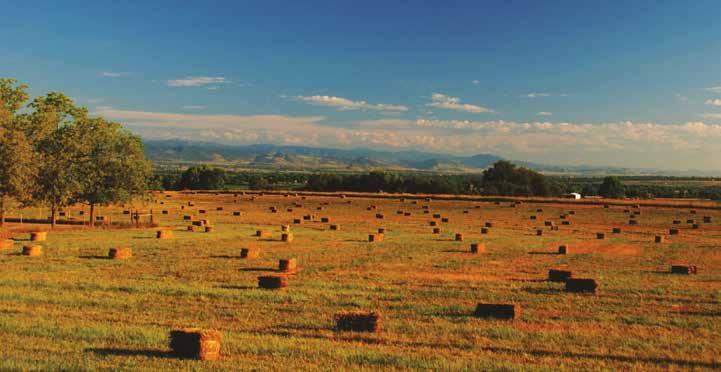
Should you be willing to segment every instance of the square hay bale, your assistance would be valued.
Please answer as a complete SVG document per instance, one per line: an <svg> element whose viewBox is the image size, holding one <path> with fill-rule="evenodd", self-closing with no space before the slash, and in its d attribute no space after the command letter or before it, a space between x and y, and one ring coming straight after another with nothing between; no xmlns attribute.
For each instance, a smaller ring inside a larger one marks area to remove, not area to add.
<svg viewBox="0 0 721 372"><path fill-rule="evenodd" d="M183 218L184 221L187 221L192 220L192 216L190 215L184 215Z"/></svg>
<svg viewBox="0 0 721 372"><path fill-rule="evenodd" d="M47 232L31 232L30 235L30 241L38 241L36 242L42 241L46 241L47 239Z"/></svg>
<svg viewBox="0 0 721 372"><path fill-rule="evenodd" d="M287 207L286 212L293 212L293 208L288 208Z"/></svg>
<svg viewBox="0 0 721 372"><path fill-rule="evenodd" d="M280 289L288 287L287 277L283 275L263 275L257 277L258 283L259 288L268 289Z"/></svg>
<svg viewBox="0 0 721 372"><path fill-rule="evenodd" d="M690 210L690 213L693 214L697 214L697 211L695 210Z"/></svg>
<svg viewBox="0 0 721 372"><path fill-rule="evenodd" d="M678 235L679 233L679 229L675 228L671 228L669 231L669 234L672 235Z"/></svg>
<svg viewBox="0 0 721 372"><path fill-rule="evenodd" d="M333 319L336 324L336 329L340 331L367 332L378 332L382 330L382 315L377 311L345 311L334 314Z"/></svg>
<svg viewBox="0 0 721 372"><path fill-rule="evenodd" d="M160 230L156 231L156 238L159 239L172 239L173 235L173 231L171 230Z"/></svg>
<svg viewBox="0 0 721 372"><path fill-rule="evenodd" d="M193 232L195 231L195 227L194 225L190 225L186 227L188 228L185 230L189 232Z"/></svg>
<svg viewBox="0 0 721 372"><path fill-rule="evenodd" d="M449 222L449 218L445 217L443 218L441 218L441 222L443 223L447 223Z"/></svg>
<svg viewBox="0 0 721 372"><path fill-rule="evenodd" d="M206 210L201 209L197 211L199 212L197 213L202 214L206 214Z"/></svg>
<svg viewBox="0 0 721 372"><path fill-rule="evenodd" d="M490 318L510 320L514 320L520 318L521 314L521 307L516 304L500 304L478 303L475 310L474 315L475 317L484 318Z"/></svg>
<svg viewBox="0 0 721 372"><path fill-rule="evenodd" d="M377 229L378 234L384 235L386 232L386 228L385 228L382 227Z"/></svg>
<svg viewBox="0 0 721 372"><path fill-rule="evenodd" d="M290 258L288 259L283 259L279 260L279 271L289 273L293 273L297 271L297 262L295 258Z"/></svg>
<svg viewBox="0 0 721 372"><path fill-rule="evenodd" d="M632 219L631 218L628 222L629 225L638 225L638 220Z"/></svg>
<svg viewBox="0 0 721 372"><path fill-rule="evenodd" d="M42 246L38 245L24 245L22 251L22 255L29 256L38 256L42 255Z"/></svg>
<svg viewBox="0 0 721 372"><path fill-rule="evenodd" d="M169 213L169 211L167 210L163 210L162 209L161 214L166 215L170 214Z"/></svg>
<svg viewBox="0 0 721 372"><path fill-rule="evenodd" d="M205 226L205 231L206 233L210 233L214 232L214 227L212 226Z"/></svg>
<svg viewBox="0 0 721 372"><path fill-rule="evenodd" d="M493 227L493 226L492 222L486 222L485 225L485 227L489 228Z"/></svg>
<svg viewBox="0 0 721 372"><path fill-rule="evenodd" d="M270 236L270 232L265 230L257 230L255 236L261 238L266 238Z"/></svg>
<svg viewBox="0 0 721 372"><path fill-rule="evenodd" d="M600 240L601 240L605 239L606 235L605 233L596 233L596 238Z"/></svg>
<svg viewBox="0 0 721 372"><path fill-rule="evenodd" d="M379 213L380 214L376 214L376 218L379 219L384 219L384 215Z"/></svg>
<svg viewBox="0 0 721 372"><path fill-rule="evenodd" d="M258 248L242 248L241 250L240 257L243 259L258 259L260 256L260 249Z"/></svg>
<svg viewBox="0 0 721 372"><path fill-rule="evenodd" d="M530 218L530 220L537 220L537 216L533 215L531 215Z"/></svg>
<svg viewBox="0 0 721 372"><path fill-rule="evenodd" d="M198 221L192 221L192 226L202 227L203 226L203 222L200 220L196 220Z"/></svg>
<svg viewBox="0 0 721 372"><path fill-rule="evenodd" d="M485 235L491 234L490 233L490 229L485 227L481 229L481 233Z"/></svg>
<svg viewBox="0 0 721 372"><path fill-rule="evenodd" d="M612 233L616 234L620 234L622 232L621 228L615 227L612 229Z"/></svg>
<svg viewBox="0 0 721 372"><path fill-rule="evenodd" d="M634 213L632 214L637 215L641 215L641 211L639 210L637 210L632 212Z"/></svg>
<svg viewBox="0 0 721 372"><path fill-rule="evenodd" d="M217 206L216 211L222 211L225 209L222 207L218 207Z"/></svg>
<svg viewBox="0 0 721 372"><path fill-rule="evenodd" d="M289 232L290 230L290 225L281 225L281 231L284 232Z"/></svg>
<svg viewBox="0 0 721 372"><path fill-rule="evenodd" d="M471 253L477 254L478 253L483 253L486 251L486 247L485 244L479 243L473 243L470 245L470 249Z"/></svg>
<svg viewBox="0 0 721 372"><path fill-rule="evenodd" d="M694 275L697 274L697 267L693 265L672 265L671 268L671 273L678 274L690 275Z"/></svg>
<svg viewBox="0 0 721 372"><path fill-rule="evenodd" d="M541 208L539 208L537 209L536 210L537 213L542 213L543 211L543 209Z"/></svg>
<svg viewBox="0 0 721 372"><path fill-rule="evenodd" d="M293 222L295 224L302 224L303 222L303 220L301 219L294 219Z"/></svg>
<svg viewBox="0 0 721 372"><path fill-rule="evenodd" d="M688 224L694 224L697 222L693 219L687 219L686 222Z"/></svg>
<svg viewBox="0 0 721 372"><path fill-rule="evenodd" d="M289 233L283 233L281 236L281 240L284 242L291 243L293 240L294 239L293 234L288 232Z"/></svg>
<svg viewBox="0 0 721 372"><path fill-rule="evenodd" d="M438 222L434 220L430 220L432 221L429 221L429 226L433 227L438 226Z"/></svg>
<svg viewBox="0 0 721 372"><path fill-rule="evenodd" d="M700 225L695 223L695 224L692 225L692 229L699 229Z"/></svg>
<svg viewBox="0 0 721 372"><path fill-rule="evenodd" d="M428 210L423 210L423 214L430 214L430 211Z"/></svg>
<svg viewBox="0 0 721 372"><path fill-rule="evenodd" d="M654 240L656 244L657 243L663 243L664 241L664 237L660 235L656 235Z"/></svg>
<svg viewBox="0 0 721 372"><path fill-rule="evenodd" d="M303 215L303 220L307 220L306 221L312 220L312 215L305 215L304 217Z"/></svg>
<svg viewBox="0 0 721 372"><path fill-rule="evenodd" d="M606 209L610 208L611 207L607 204L602 207Z"/></svg>
<svg viewBox="0 0 721 372"><path fill-rule="evenodd" d="M130 213L130 211L129 210L125 210L121 213L124 215L129 215Z"/></svg>
<svg viewBox="0 0 721 372"><path fill-rule="evenodd" d="M681 221L679 220L673 220L673 224L676 225L682 224L681 223Z"/></svg>
<svg viewBox="0 0 721 372"><path fill-rule="evenodd" d="M555 225L554 225L552 227L551 225L551 230L554 231L559 231L559 226Z"/></svg>
<svg viewBox="0 0 721 372"><path fill-rule="evenodd" d="M412 213L410 212L405 212L404 215L406 217L412 216Z"/></svg>
<svg viewBox="0 0 721 372"><path fill-rule="evenodd" d="M330 226L330 230L337 231L338 231L342 228L339 227L341 226L337 224L333 224L331 225Z"/></svg>
<svg viewBox="0 0 721 372"><path fill-rule="evenodd" d="M567 212L569 213L567 214L571 215L575 215L577 213L573 210L571 210Z"/></svg>
<svg viewBox="0 0 721 372"><path fill-rule="evenodd" d="M704 216L703 218L703 222L706 223L711 223L711 217L709 216Z"/></svg>
<svg viewBox="0 0 721 372"><path fill-rule="evenodd" d="M467 210L463 210L462 213L465 214L469 214L469 211Z"/></svg>
<svg viewBox="0 0 721 372"><path fill-rule="evenodd" d="M404 213L405 212L401 210L397 210L396 213L398 215L403 215Z"/></svg>
<svg viewBox="0 0 721 372"><path fill-rule="evenodd" d="M568 280L570 278L572 278L572 272L568 270L556 269L550 269L548 273L548 281L555 282L564 282Z"/></svg>
<svg viewBox="0 0 721 372"><path fill-rule="evenodd" d="M321 222L324 223L329 223L331 221L329 217L323 217L322 219L321 217Z"/></svg>
<svg viewBox="0 0 721 372"><path fill-rule="evenodd" d="M559 245L558 250L558 254L564 255L569 254L570 254L570 250L569 246L564 244L565 245Z"/></svg>
<svg viewBox="0 0 721 372"><path fill-rule="evenodd" d="M553 222L551 221L544 221L544 226L550 227L553 226Z"/></svg>
<svg viewBox="0 0 721 372"><path fill-rule="evenodd" d="M462 233L456 233L455 236L455 241L463 241L464 239L464 237Z"/></svg>
<svg viewBox="0 0 721 372"><path fill-rule="evenodd" d="M182 358L204 360L219 360L220 354L222 335L220 332L213 330L203 330L196 328L188 328L184 329L171 331L170 336L170 347L176 356Z"/></svg>
<svg viewBox="0 0 721 372"><path fill-rule="evenodd" d="M536 232L536 236L542 236L543 234L543 230L541 229L537 229Z"/></svg>
<svg viewBox="0 0 721 372"><path fill-rule="evenodd" d="M441 231L440 228L436 227L434 229L433 227L432 233L435 234L440 234Z"/></svg>
<svg viewBox="0 0 721 372"><path fill-rule="evenodd" d="M379 242L383 240L383 234L369 234L368 239L369 242Z"/></svg>
<svg viewBox="0 0 721 372"><path fill-rule="evenodd" d="M128 259L132 257L132 251L130 247L119 247L115 248L111 248L109 251L108 256L111 259L119 260Z"/></svg>
<svg viewBox="0 0 721 372"><path fill-rule="evenodd" d="M567 226L571 224L569 220L565 220L561 221L561 223L562 225Z"/></svg>
<svg viewBox="0 0 721 372"><path fill-rule="evenodd" d="M0 239L0 250L9 249L13 248L14 244L14 241L9 239Z"/></svg>
<svg viewBox="0 0 721 372"><path fill-rule="evenodd" d="M233 214L233 216L237 216L236 217L241 215L241 212L237 211L234 211Z"/></svg>
<svg viewBox="0 0 721 372"><path fill-rule="evenodd" d="M85 212L84 211L80 211L79 210L78 215L82 215L81 216L85 214Z"/></svg>
<svg viewBox="0 0 721 372"><path fill-rule="evenodd" d="M561 214L560 213L559 218L563 220L567 219L567 215L565 214Z"/></svg>
<svg viewBox="0 0 721 372"><path fill-rule="evenodd" d="M583 278L568 278L566 282L565 290L568 292L579 293L597 293L598 285L595 279Z"/></svg>
<svg viewBox="0 0 721 372"><path fill-rule="evenodd" d="M441 218L441 215L437 213L435 214L433 214L433 218L437 218L435 219Z"/></svg>

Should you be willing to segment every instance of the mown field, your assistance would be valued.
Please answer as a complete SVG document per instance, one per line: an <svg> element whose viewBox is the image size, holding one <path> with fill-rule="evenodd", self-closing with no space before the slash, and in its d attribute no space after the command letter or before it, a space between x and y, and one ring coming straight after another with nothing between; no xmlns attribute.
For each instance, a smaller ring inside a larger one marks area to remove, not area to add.
<svg viewBox="0 0 721 372"><path fill-rule="evenodd" d="M355 370L396 369L479 370L568 370L721 369L721 211L641 205L638 225L627 224L634 207L524 202L517 206L474 201L312 196L205 194L159 193L157 203L142 208L154 210L156 222L175 231L173 240L155 240L156 229L118 229L59 226L48 234L42 257L20 256L30 230L47 230L48 226L7 223L2 233L15 239L14 247L0 251L0 370L103 369L184 370L190 369ZM169 353L168 336L170 330L188 326L216 329L223 333L222 358L216 362L178 359ZM334 329L333 313L349 309L381 311L385 330L379 333L340 332ZM595 278L600 285L597 295L565 293L563 283L546 282L549 268L569 268L576 277ZM274 272L281 258L297 258L300 270L289 278L289 288L282 290L257 289L257 276ZM477 302L516 303L522 307L522 318L512 321L474 318L473 311ZM210 220L215 229L212 233L184 231L189 223L181 218L187 214ZM131 246L134 256L127 260L106 259L109 248ZM699 275L669 274L672 263L699 265ZM99 211L110 220L128 220L120 206ZM240 249L258 246L262 256L255 260L240 259ZM368 234L384 226L388 231L382 242L368 243ZM291 224L293 243L280 242L280 225ZM469 245L476 242L486 244L486 253L470 254ZM258 238L253 235L258 229L271 230L271 238ZM293 225L293 219L312 214L315 220ZM573 210L569 225L561 225L560 215ZM439 221L441 234L433 235L429 220ZM555 254L560 243L569 245L569 255ZM66 209L67 216L78 218L80 207ZM556 232L543 224L549 220L560 226ZM491 222L490 234L480 233L485 222ZM659 233L667 239L662 245L653 242ZM454 241L454 233L464 233L464 242ZM680 235L668 235L670 227L680 228ZM431 217L437 213L450 220L446 223ZM329 224L340 224L341 231L330 231ZM606 232L606 240L595 239L598 232ZM696 219L698 230L685 222ZM710 216L712 223L703 223L702 216ZM622 233L612 234L613 227L621 227ZM330 217L330 223L321 223L320 217ZM24 215L45 214L34 210Z"/></svg>

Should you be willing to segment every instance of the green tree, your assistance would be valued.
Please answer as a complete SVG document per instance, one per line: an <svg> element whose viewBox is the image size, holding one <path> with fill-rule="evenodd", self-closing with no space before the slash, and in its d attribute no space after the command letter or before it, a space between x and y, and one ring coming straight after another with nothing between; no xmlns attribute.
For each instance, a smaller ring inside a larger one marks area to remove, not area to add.
<svg viewBox="0 0 721 372"><path fill-rule="evenodd" d="M82 119L75 126L75 130L85 143L82 147L84 154L80 157L82 164L79 170L82 181L82 189L76 201L88 203L90 209L90 226L94 225L96 207L117 203L124 203L147 191L151 168L145 157L141 139L124 129L120 124L108 122L101 118Z"/></svg>
<svg viewBox="0 0 721 372"><path fill-rule="evenodd" d="M606 176L599 188L599 195L605 198L621 198L625 197L625 188L619 178L614 176Z"/></svg>
<svg viewBox="0 0 721 372"><path fill-rule="evenodd" d="M206 165L201 165L188 168L187 170L183 172L179 180L178 189L205 190L214 190L223 188L227 179L227 175L224 170L217 168L212 168Z"/></svg>
<svg viewBox="0 0 721 372"><path fill-rule="evenodd" d="M32 112L28 114L23 121L25 133L33 142L38 158L38 168L36 180L36 187L33 194L35 201L49 207L51 211L51 226L55 227L58 210L72 204L82 192L84 184L82 167L87 161L87 140L83 131L78 128L77 123L87 118L87 109L75 107L73 101L61 93L53 92L43 97L37 97L29 106Z"/></svg>
<svg viewBox="0 0 721 372"><path fill-rule="evenodd" d="M10 79L0 79L0 227L4 224L6 211L12 201L25 202L29 200L31 187L34 174L34 152L25 134L20 128L21 119L17 114L27 100L26 85L18 85L16 80Z"/></svg>

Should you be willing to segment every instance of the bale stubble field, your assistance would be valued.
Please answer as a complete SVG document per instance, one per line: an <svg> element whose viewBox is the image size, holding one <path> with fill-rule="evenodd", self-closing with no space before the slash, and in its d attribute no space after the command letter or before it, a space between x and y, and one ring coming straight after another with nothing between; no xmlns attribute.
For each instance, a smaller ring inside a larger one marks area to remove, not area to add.
<svg viewBox="0 0 721 372"><path fill-rule="evenodd" d="M41 242L29 242L29 232L47 229L40 225L7 224L0 239L13 238L15 243L0 250L0 338L5 342L0 351L0 369L134 369L155 370L200 369L435 369L442 370L717 369L721 367L721 223L721 211L697 208L698 217L687 208L641 204L636 225L628 225L631 206L575 205L528 201L518 204L454 200L307 196L168 193L158 195L155 219L162 227L145 229L100 229L61 225ZM222 342L219 360L203 361L179 358L170 352L168 336L172 330L196 328L220 331ZM359 311L381 313L384 326L377 332L352 332L336 329L335 314ZM596 293L568 293L563 282L548 281L549 269L571 270L574 278L594 279L598 285ZM478 303L517 305L523 311L514 319L473 316ZM258 288L258 276L283 275L288 288L273 290ZM212 222L212 230L188 231L185 214ZM109 248L132 248L132 256L122 260L108 259ZM672 274L671 265L696 265L698 274ZM110 220L128 219L120 206L101 211ZM42 245L42 256L21 255L23 245ZM279 272L279 260L296 259L297 270ZM673 225L674 220L700 219L712 217L695 228L688 224ZM241 259L242 248L258 249L257 259ZM289 225L293 241L282 241L281 225ZM172 238L156 239L157 230L172 230ZM441 232L434 235L429 220L437 220ZM66 209L66 216L79 216L80 207ZM482 244L486 249L471 253L473 243ZM369 234L382 235L382 239L368 243ZM560 244L568 246L568 254L558 254ZM655 243L655 236L663 236L663 243Z"/></svg>

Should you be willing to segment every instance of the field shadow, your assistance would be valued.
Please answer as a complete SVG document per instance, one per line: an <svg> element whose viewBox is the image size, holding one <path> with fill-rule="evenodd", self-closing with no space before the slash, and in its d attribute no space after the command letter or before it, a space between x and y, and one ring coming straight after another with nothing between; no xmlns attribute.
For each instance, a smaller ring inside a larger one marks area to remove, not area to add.
<svg viewBox="0 0 721 372"><path fill-rule="evenodd" d="M538 279L520 278L510 278L509 280L513 282L527 282L531 283L550 282L546 279Z"/></svg>
<svg viewBox="0 0 721 372"><path fill-rule="evenodd" d="M173 353L169 351L157 350L142 350L134 349L112 348L89 348L84 350L87 352L91 352L99 355L106 356L140 357L161 358L177 358Z"/></svg>
<svg viewBox="0 0 721 372"><path fill-rule="evenodd" d="M456 249L446 249L448 250L444 250L441 252L450 253L472 253L468 250Z"/></svg>
<svg viewBox="0 0 721 372"><path fill-rule="evenodd" d="M110 258L109 256L105 255L82 255L84 256L79 256L80 259L90 259L105 260L109 260Z"/></svg>
<svg viewBox="0 0 721 372"><path fill-rule="evenodd" d="M139 236L135 236L131 238L135 240L146 240L157 239L154 237Z"/></svg>
<svg viewBox="0 0 721 372"><path fill-rule="evenodd" d="M226 289L241 290L246 290L255 289L259 287L251 286L246 286L228 285L219 285L218 288Z"/></svg>
<svg viewBox="0 0 721 372"><path fill-rule="evenodd" d="M564 292L562 289L558 288L524 288L523 290L526 292L533 294L546 295L554 294L558 294Z"/></svg>
<svg viewBox="0 0 721 372"><path fill-rule="evenodd" d="M211 255L210 258L221 259L241 259L241 257L240 256L224 255Z"/></svg>
<svg viewBox="0 0 721 372"><path fill-rule="evenodd" d="M528 254L535 255L559 255L559 253L550 251L530 251L532 252L528 252Z"/></svg>
<svg viewBox="0 0 721 372"><path fill-rule="evenodd" d="M280 272L277 270L272 268L262 267L249 267L245 268L241 268L238 270L245 272Z"/></svg>

